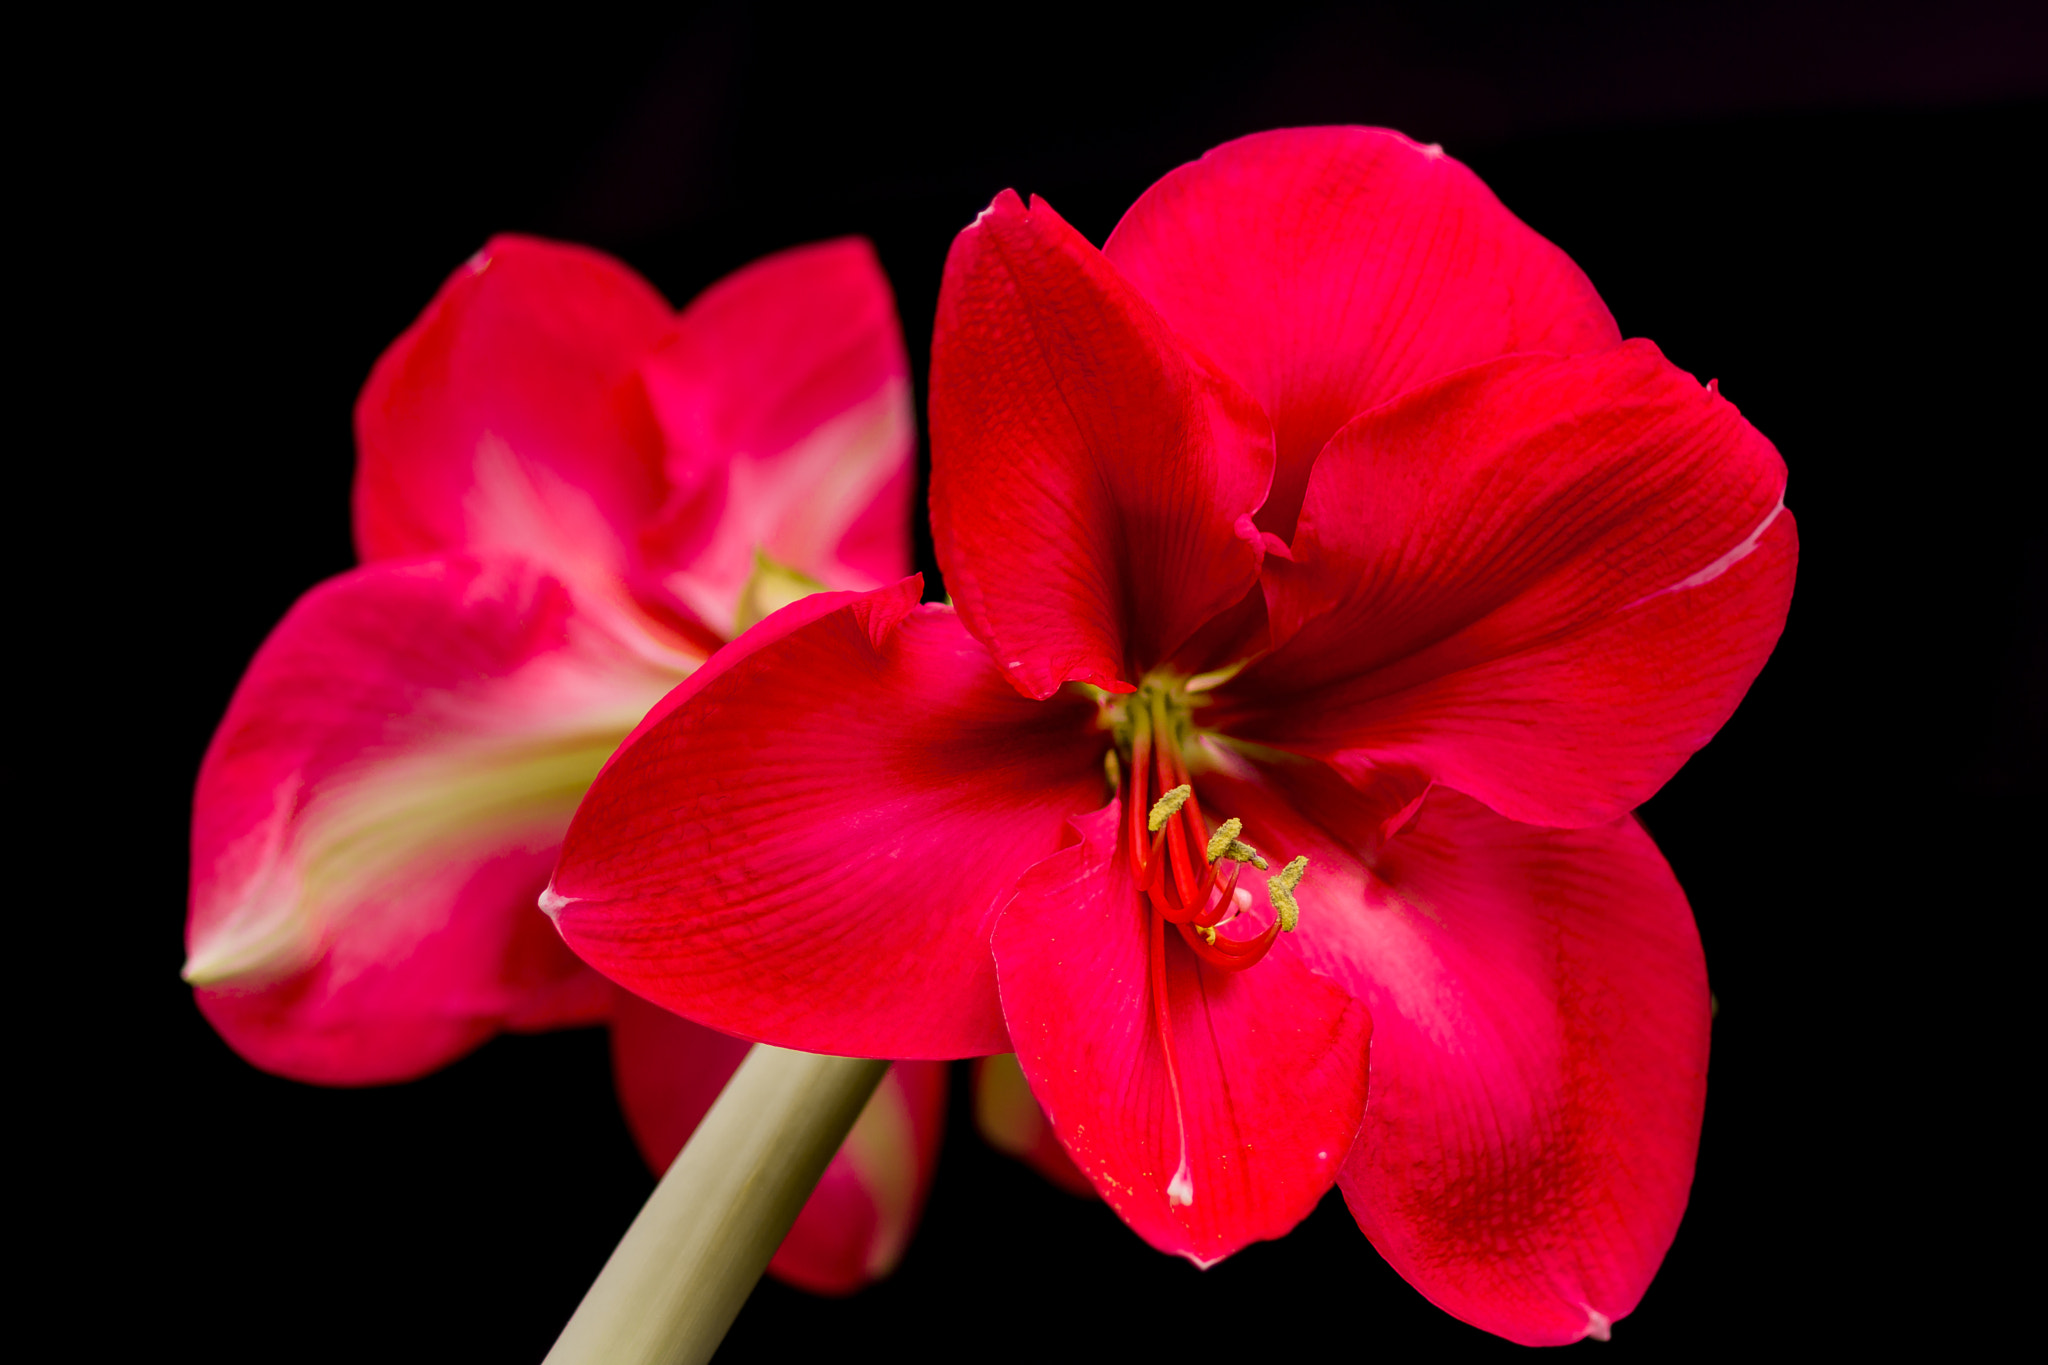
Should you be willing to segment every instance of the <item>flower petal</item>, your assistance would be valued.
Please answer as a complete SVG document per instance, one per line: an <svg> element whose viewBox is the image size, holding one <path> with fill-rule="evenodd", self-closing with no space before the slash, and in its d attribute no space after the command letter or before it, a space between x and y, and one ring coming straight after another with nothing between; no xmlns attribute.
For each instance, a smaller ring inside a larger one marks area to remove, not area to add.
<svg viewBox="0 0 2048 1365"><path fill-rule="evenodd" d="M1030 869L996 926L994 945L1005 1016L1024 1075L1074 1161L1119 1216L1152 1245L1207 1266L1257 1240L1282 1236L1314 1208L1352 1147L1366 1104L1369 1016L1359 1002L1303 965L1286 935L1256 967L1229 975L1200 964L1175 937L1166 946L1173 1042L1184 1104L1178 1122L1148 991L1147 910L1115 848L1119 802L1073 821L1083 840Z"/></svg>
<svg viewBox="0 0 2048 1365"><path fill-rule="evenodd" d="M668 497L660 443L635 372L639 361L675 327L674 313L654 290L622 264L596 251L516 236L498 236L451 277L422 315L379 359L356 405L358 459L354 499L357 546L366 560L452 550L501 550L535 558L560 575L628 577L637 531Z"/></svg>
<svg viewBox="0 0 2048 1365"><path fill-rule="evenodd" d="M1329 437L1352 417L1421 383L1474 363L1517 351L1596 352L1620 343L1619 332L1591 284L1566 255L1515 218L1465 166L1384 128L1327 127L1269 131L1227 143L1162 178L1133 205L1104 246L1104 254L1172 326L1247 389L1273 419L1279 455L1272 493L1257 517L1258 526L1291 540L1311 465Z"/></svg>
<svg viewBox="0 0 2048 1365"><path fill-rule="evenodd" d="M1273 465L1268 419L1237 386L1186 354L1154 313L1093 247L1037 198L1029 208L1007 190L953 243L941 291L932 362L932 516L938 558L963 621L1027 696L1046 697L1069 679L1122 690L1219 612L1241 600L1256 579L1260 548L1245 519L1264 498Z"/></svg>
<svg viewBox="0 0 2048 1365"><path fill-rule="evenodd" d="M889 285L865 239L842 239L774 254L719 281L682 311L674 336L648 358L641 369L652 411L664 438L671 501L640 539L649 570L705 621L728 631L758 553L834 588L869 590L908 575L910 491L916 428L904 347Z"/></svg>
<svg viewBox="0 0 2048 1365"><path fill-rule="evenodd" d="M605 985L564 951L533 906L577 799L616 743L678 677L595 625L563 584L520 561L454 556L369 565L313 589L287 615L251 662L203 763L195 797L187 972L208 1015L234 1048L260 1067L309 1081L352 1084L405 1079L446 1062L499 1030L595 1021L608 1009Z"/></svg>
<svg viewBox="0 0 2048 1365"><path fill-rule="evenodd" d="M1636 341L1596 357L1501 359L1438 382L1360 419L1331 440L1311 479L1292 561L1267 560L1272 632L1287 644L1230 685L1215 722L1233 734L1331 760L1354 775L1387 765L1411 766L1517 820L1566 826L1604 822L1642 802L1719 729L1748 689L1783 630L1796 562L1796 529L1783 504L1785 468L1775 449L1720 396L1669 365L1649 342Z"/></svg>
<svg viewBox="0 0 2048 1365"><path fill-rule="evenodd" d="M893 1067L863 1111L769 1265L771 1274L817 1293L848 1293L891 1272L908 1246L935 1169L944 1122L947 1070L945 1063L905 1062ZM666 1171L752 1045L681 1018L621 990L610 1027L614 1072L621 1104L642 1157L657 1175Z"/></svg>
<svg viewBox="0 0 2048 1365"><path fill-rule="evenodd" d="M664 701L613 759L577 814L546 901L570 947L603 973L671 1010L732 1033L803 1050L873 1057L948 1058L1007 1050L986 941L998 906L1020 872L1061 845L1066 815L1100 802L1105 737L1093 728L1094 705L1073 697L1036 705L1015 695L948 608L918 606L919 578L868 594L817 594L767 618Z"/></svg>
<svg viewBox="0 0 2048 1365"><path fill-rule="evenodd" d="M1395 1269L1440 1307L1484 1329L1526 1344L1562 1343L1597 1334L1634 1309L1669 1248L1688 1199L1703 1112L1709 1033L1707 984L1699 940L1686 900L1664 860L1633 818L1569 832L1514 824L1458 793L1435 788L1411 823L1366 863L1356 853L1376 840L1367 802L1315 800L1308 815L1283 773L1245 782L1208 775L1204 797L1286 853L1309 855L1298 937L1305 962L1365 999L1373 1016L1372 1095L1363 1131L1339 1181L1362 1228Z"/></svg>

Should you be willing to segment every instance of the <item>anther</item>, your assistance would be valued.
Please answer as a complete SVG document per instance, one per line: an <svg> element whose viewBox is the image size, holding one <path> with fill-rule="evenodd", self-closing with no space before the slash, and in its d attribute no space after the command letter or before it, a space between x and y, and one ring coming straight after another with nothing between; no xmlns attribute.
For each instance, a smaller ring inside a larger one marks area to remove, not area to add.
<svg viewBox="0 0 2048 1365"><path fill-rule="evenodd" d="M1249 845L1237 839L1242 830L1242 820L1233 816L1221 824L1208 843L1206 850L1207 861L1212 864L1225 858L1241 863L1248 862L1263 871L1269 866L1265 858Z"/></svg>
<svg viewBox="0 0 2048 1365"><path fill-rule="evenodd" d="M1147 819L1148 832L1158 832L1170 818L1181 810L1192 794L1192 787L1188 784L1182 784L1164 792L1152 806Z"/></svg>
<svg viewBox="0 0 2048 1365"><path fill-rule="evenodd" d="M1299 855L1267 881L1267 891L1281 931L1292 932L1299 920L1299 906L1292 891L1299 883L1308 863L1307 855Z"/></svg>

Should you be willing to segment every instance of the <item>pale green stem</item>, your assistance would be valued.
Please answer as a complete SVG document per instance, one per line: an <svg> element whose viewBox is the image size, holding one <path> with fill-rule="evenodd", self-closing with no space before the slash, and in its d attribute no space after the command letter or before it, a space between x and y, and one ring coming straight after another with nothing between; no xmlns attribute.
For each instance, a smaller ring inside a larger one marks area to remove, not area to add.
<svg viewBox="0 0 2048 1365"><path fill-rule="evenodd" d="M807 1054L759 1044L755 1045L621 1240L547 1357L547 1365L698 1365L709 1360L890 1063Z"/></svg>

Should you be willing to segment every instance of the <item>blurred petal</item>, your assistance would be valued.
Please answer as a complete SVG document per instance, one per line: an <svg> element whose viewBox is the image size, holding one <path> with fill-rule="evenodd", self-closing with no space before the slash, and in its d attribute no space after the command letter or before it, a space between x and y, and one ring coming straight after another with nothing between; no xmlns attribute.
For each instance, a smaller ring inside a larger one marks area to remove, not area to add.
<svg viewBox="0 0 2048 1365"><path fill-rule="evenodd" d="M892 1272L906 1251L928 1195L944 1127L948 1065L942 1062L898 1061L884 1078L769 1265L769 1272L798 1287L822 1294L847 1294Z"/></svg>
<svg viewBox="0 0 2048 1365"><path fill-rule="evenodd" d="M910 487L916 428L902 338L889 286L867 241L844 239L773 254L719 281L684 310L674 333L640 368L665 443L670 502L641 538L648 569L705 621L728 631L758 553L832 588L869 590L909 574Z"/></svg>
<svg viewBox="0 0 2048 1365"><path fill-rule="evenodd" d="M674 314L654 290L622 264L596 251L516 236L498 236L452 276L423 314L379 359L357 403L356 539L364 560L455 550L497 550L519 554L572 577L628 577L637 532L667 498L660 446L636 372L640 360L674 328Z"/></svg>
<svg viewBox="0 0 2048 1365"><path fill-rule="evenodd" d="M974 1110L978 1132L994 1147L1026 1163L1058 1187L1080 1196L1095 1197L1094 1187L1074 1165L1034 1096L1014 1054L1007 1053L975 1060L972 1072Z"/></svg>
<svg viewBox="0 0 2048 1365"><path fill-rule="evenodd" d="M256 1065L304 1080L352 1084L405 1079L446 1062L503 1027L542 1028L603 1018L607 990L564 950L534 906L573 808L612 748L677 677L582 615L565 585L517 560L449 557L367 566L315 588L291 610L252 661L204 760L195 797L187 976L227 1041Z"/></svg>
<svg viewBox="0 0 2048 1365"><path fill-rule="evenodd" d="M945 1063L905 1062L892 1068L866 1107L771 1262L768 1270L788 1282L817 1293L846 1294L891 1272L909 1243L934 1172L944 1124L947 1069ZM657 1175L666 1171L753 1044L686 1021L628 992L618 991L611 1029L614 1073L621 1105L642 1157Z"/></svg>
<svg viewBox="0 0 2048 1365"><path fill-rule="evenodd" d="M610 1048L616 1090L629 1130L644 1161L657 1176L665 1172L754 1044L718 1032L675 1015L627 991L612 987L617 999L611 1015Z"/></svg>
<svg viewBox="0 0 2048 1365"><path fill-rule="evenodd" d="M1279 454L1272 492L1256 518L1258 526L1290 540L1311 466L1328 438L1357 414L1455 369L1513 352L1595 353L1620 343L1614 322L1585 275L1559 250L1515 218L1465 166L1384 128L1326 127L1267 131L1227 143L1160 179L1128 210L1103 252L1167 322L1247 389L1273 420Z"/></svg>

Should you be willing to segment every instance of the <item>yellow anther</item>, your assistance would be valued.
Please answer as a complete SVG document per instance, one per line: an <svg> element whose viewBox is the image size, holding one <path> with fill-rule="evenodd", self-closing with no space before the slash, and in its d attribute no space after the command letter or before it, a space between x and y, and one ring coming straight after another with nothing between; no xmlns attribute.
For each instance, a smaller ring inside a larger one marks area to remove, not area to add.
<svg viewBox="0 0 2048 1365"><path fill-rule="evenodd" d="M1197 933L1202 936L1206 943L1213 946L1217 939L1217 932L1214 927L1197 925L1195 928Z"/></svg>
<svg viewBox="0 0 2048 1365"><path fill-rule="evenodd" d="M1269 864L1253 847L1236 838L1242 829L1242 821L1234 817L1222 823L1206 847L1207 861L1212 863L1225 858L1243 863L1249 863L1261 870L1266 870Z"/></svg>
<svg viewBox="0 0 2048 1365"><path fill-rule="evenodd" d="M1192 793L1191 785L1183 784L1163 793L1153 805L1148 815L1147 828L1149 832L1158 832L1169 819L1183 808Z"/></svg>
<svg viewBox="0 0 2048 1365"><path fill-rule="evenodd" d="M1266 882L1269 899L1276 913L1282 931L1289 932L1294 930L1299 920L1299 907L1292 891L1299 883L1308 863L1307 855L1300 855L1293 860Z"/></svg>

